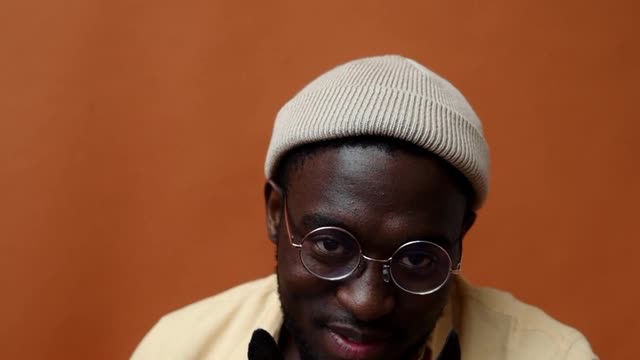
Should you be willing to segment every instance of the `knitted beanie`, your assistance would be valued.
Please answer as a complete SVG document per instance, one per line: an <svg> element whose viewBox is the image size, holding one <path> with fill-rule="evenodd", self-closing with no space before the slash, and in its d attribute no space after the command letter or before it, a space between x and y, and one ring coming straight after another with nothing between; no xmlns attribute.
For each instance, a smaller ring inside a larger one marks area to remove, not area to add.
<svg viewBox="0 0 640 360"><path fill-rule="evenodd" d="M413 60L397 55L388 55L355 60L339 66L321 75L305 87L281 108L276 118L265 164L265 173L268 179L273 177L279 161L285 153L300 145L340 138L362 136L385 136L405 141L423 148L447 161L467 178L475 193L474 209L479 209L485 201L488 192L489 162L488 146L484 138L480 120L462 94L446 80Z"/></svg>

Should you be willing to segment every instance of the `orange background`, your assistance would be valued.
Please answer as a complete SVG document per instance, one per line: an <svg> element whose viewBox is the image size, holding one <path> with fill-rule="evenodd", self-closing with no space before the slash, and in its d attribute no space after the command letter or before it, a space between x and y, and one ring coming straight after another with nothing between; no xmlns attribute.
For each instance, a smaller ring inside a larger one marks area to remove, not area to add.
<svg viewBox="0 0 640 360"><path fill-rule="evenodd" d="M636 234L640 180L638 134L639 37L637 0L501 1L254 1L11 0L0 3L0 275L1 293L0 359L126 359L144 334L163 313L274 270L273 249L266 237L262 201L263 161L275 112L301 86L328 68L356 57L397 52L415 58L448 78L463 91L483 120L492 152L492 188L488 202L466 242L464 272L475 283L503 288L583 331L603 359L629 359L637 357L635 340L640 331L638 268L640 245Z"/></svg>

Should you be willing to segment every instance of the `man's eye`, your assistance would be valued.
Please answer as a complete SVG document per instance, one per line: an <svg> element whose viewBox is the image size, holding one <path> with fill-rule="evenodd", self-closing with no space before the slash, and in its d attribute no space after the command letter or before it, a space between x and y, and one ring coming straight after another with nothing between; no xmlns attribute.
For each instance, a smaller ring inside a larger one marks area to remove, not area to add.
<svg viewBox="0 0 640 360"><path fill-rule="evenodd" d="M315 247L317 251L327 254L332 255L339 254L344 252L344 248L342 244L338 240L329 238L322 238L324 239L319 239L314 242Z"/></svg>
<svg viewBox="0 0 640 360"><path fill-rule="evenodd" d="M433 258L428 254L418 253L408 254L402 257L399 263L404 266L411 269L417 269L426 268L430 266L433 262Z"/></svg>

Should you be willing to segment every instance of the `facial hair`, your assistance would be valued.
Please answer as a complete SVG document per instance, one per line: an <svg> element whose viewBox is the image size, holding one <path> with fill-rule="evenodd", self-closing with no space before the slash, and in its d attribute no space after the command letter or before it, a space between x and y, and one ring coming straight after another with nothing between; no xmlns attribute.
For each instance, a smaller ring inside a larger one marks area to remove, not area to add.
<svg viewBox="0 0 640 360"><path fill-rule="evenodd" d="M277 264L276 266L276 276L278 284L278 294L280 299L281 309L283 316L283 328L281 331L281 339L284 333L289 338L288 341L292 341L297 350L301 360L319 360L311 351L307 341L302 332L296 324L295 320L290 316L291 312L287 310L282 299L279 274ZM276 265L277 263L277 254L276 256Z"/></svg>
<svg viewBox="0 0 640 360"><path fill-rule="evenodd" d="M301 360L319 360L311 351L305 338L302 331L298 329L294 322L289 315L287 311L282 307L283 317L283 324L287 335L293 342L298 351Z"/></svg>

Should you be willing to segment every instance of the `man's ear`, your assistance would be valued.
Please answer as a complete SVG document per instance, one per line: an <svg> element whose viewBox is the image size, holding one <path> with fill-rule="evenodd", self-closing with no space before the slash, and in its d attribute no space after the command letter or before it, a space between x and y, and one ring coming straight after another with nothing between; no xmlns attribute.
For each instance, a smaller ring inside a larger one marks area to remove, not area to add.
<svg viewBox="0 0 640 360"><path fill-rule="evenodd" d="M461 237L464 237L466 234L468 232L475 222L476 218L476 212L472 210L467 210L463 221L462 228Z"/></svg>
<svg viewBox="0 0 640 360"><path fill-rule="evenodd" d="M270 180L265 183L264 192L266 211L266 220L268 235L269 239L274 243L277 244L278 236L278 232L282 218L283 210L283 192L277 184Z"/></svg>
<svg viewBox="0 0 640 360"><path fill-rule="evenodd" d="M458 262L461 262L462 258L464 238L467 233L473 225L475 223L476 215L475 211L471 210L467 210L465 214L462 225L462 229L458 243Z"/></svg>

